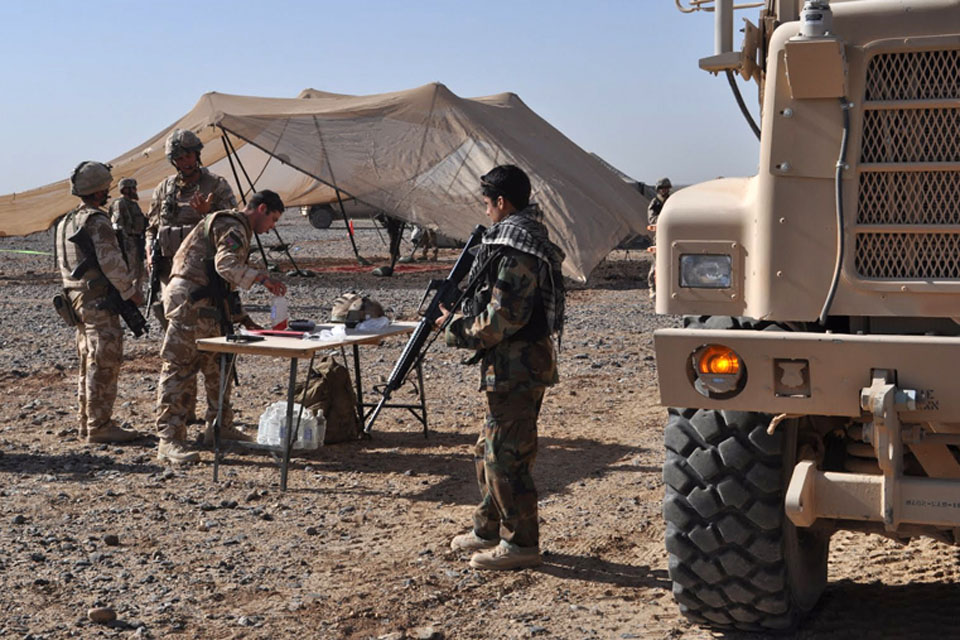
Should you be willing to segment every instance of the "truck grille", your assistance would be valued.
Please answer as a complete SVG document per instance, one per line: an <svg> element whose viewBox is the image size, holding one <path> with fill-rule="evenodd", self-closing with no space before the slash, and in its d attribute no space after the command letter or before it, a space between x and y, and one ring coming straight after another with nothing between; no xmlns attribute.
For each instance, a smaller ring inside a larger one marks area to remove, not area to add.
<svg viewBox="0 0 960 640"><path fill-rule="evenodd" d="M931 50L912 52L881 53L871 58L866 72L859 172L859 188L854 262L857 275L874 280L960 279L960 110L945 101L960 100L960 50Z"/></svg>

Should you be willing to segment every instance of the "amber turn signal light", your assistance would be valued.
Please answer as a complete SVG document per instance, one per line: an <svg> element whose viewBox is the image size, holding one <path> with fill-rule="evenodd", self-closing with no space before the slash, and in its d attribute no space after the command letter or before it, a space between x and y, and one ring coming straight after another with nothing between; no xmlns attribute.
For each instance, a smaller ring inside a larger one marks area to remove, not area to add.
<svg viewBox="0 0 960 640"><path fill-rule="evenodd" d="M723 345L715 344L706 344L695 350L691 355L689 372L691 376L691 381L698 392L707 397L716 398L729 398L738 393L743 389L746 382L746 368L739 355L732 349Z"/></svg>
<svg viewBox="0 0 960 640"><path fill-rule="evenodd" d="M698 356L697 371L702 374L737 375L740 370L740 359L736 352L729 348L721 345L708 345L698 352Z"/></svg>

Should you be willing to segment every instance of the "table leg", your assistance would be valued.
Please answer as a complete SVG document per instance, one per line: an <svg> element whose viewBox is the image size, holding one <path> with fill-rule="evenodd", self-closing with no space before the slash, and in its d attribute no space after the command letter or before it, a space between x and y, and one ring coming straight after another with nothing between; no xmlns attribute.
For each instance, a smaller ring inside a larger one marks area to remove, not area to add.
<svg viewBox="0 0 960 640"><path fill-rule="evenodd" d="M293 428L293 409L295 397L295 390L298 362L298 358L292 358L290 368L288 388L287 408L286 417L287 433L281 465L281 490L285 492L287 485L287 479L288 469L291 451L295 436Z"/></svg>
<svg viewBox="0 0 960 640"><path fill-rule="evenodd" d="M418 392L421 415L421 420L423 425L424 437L428 437L428 433L427 410L426 406L424 385L422 367L422 357L417 359L416 366L416 371L418 379Z"/></svg>
<svg viewBox="0 0 960 640"><path fill-rule="evenodd" d="M362 429L365 419L365 411L363 401L363 390L361 376L361 369L359 351L359 344L352 344L355 374L355 380L357 404L357 411L358 419Z"/></svg>
<svg viewBox="0 0 960 640"><path fill-rule="evenodd" d="M214 461L213 478L214 482L218 482L218 469L221 456L221 441L220 437L223 414L223 404L227 386L232 370L232 357L228 354L222 354L219 359L220 361L220 371L218 401L218 408L216 420L213 426L214 442Z"/></svg>

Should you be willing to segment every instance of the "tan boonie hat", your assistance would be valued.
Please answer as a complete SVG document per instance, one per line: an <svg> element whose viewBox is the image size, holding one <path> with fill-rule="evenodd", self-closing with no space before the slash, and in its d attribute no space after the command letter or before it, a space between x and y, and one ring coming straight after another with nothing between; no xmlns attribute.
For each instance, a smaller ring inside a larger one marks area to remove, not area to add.
<svg viewBox="0 0 960 640"><path fill-rule="evenodd" d="M128 178L123 178L119 181L118 186L120 190L127 188L137 188L137 183L136 179L127 177Z"/></svg>
<svg viewBox="0 0 960 640"><path fill-rule="evenodd" d="M384 310L380 303L372 299L353 292L349 292L341 295L334 301L330 316L330 322L343 323L351 327L369 318L375 318L384 316Z"/></svg>

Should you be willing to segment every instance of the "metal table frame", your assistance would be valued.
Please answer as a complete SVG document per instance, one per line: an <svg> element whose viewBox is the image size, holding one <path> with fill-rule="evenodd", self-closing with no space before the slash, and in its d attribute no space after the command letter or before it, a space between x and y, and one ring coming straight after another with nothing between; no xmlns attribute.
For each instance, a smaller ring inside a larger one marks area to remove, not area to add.
<svg viewBox="0 0 960 640"><path fill-rule="evenodd" d="M216 483L219 478L219 465L224 455L223 442L220 436L224 396L237 356L245 354L289 358L290 364L288 381L286 418L287 438L283 445L277 446L246 442L231 442L231 445L245 449L268 452L279 459L281 474L280 489L286 491L289 465L293 444L297 439L299 427L299 415L294 425L293 411L299 358L310 356L305 387L309 384L316 352L352 345L358 417L362 426L367 413L365 409L375 407L377 403L364 403L359 348L361 344L378 344L387 337L412 333L418 323L412 322L395 322L381 331L359 333L348 329L346 336L332 340L306 340L290 337L267 336L264 340L255 342L229 342L225 337L209 338L197 340L197 346L200 351L212 351L220 354L220 381L217 418L214 427L214 456L213 479ZM428 433L426 406L421 365L419 361L416 367L418 400L417 404L405 403L386 403L384 407L408 409L423 426L425 438Z"/></svg>

